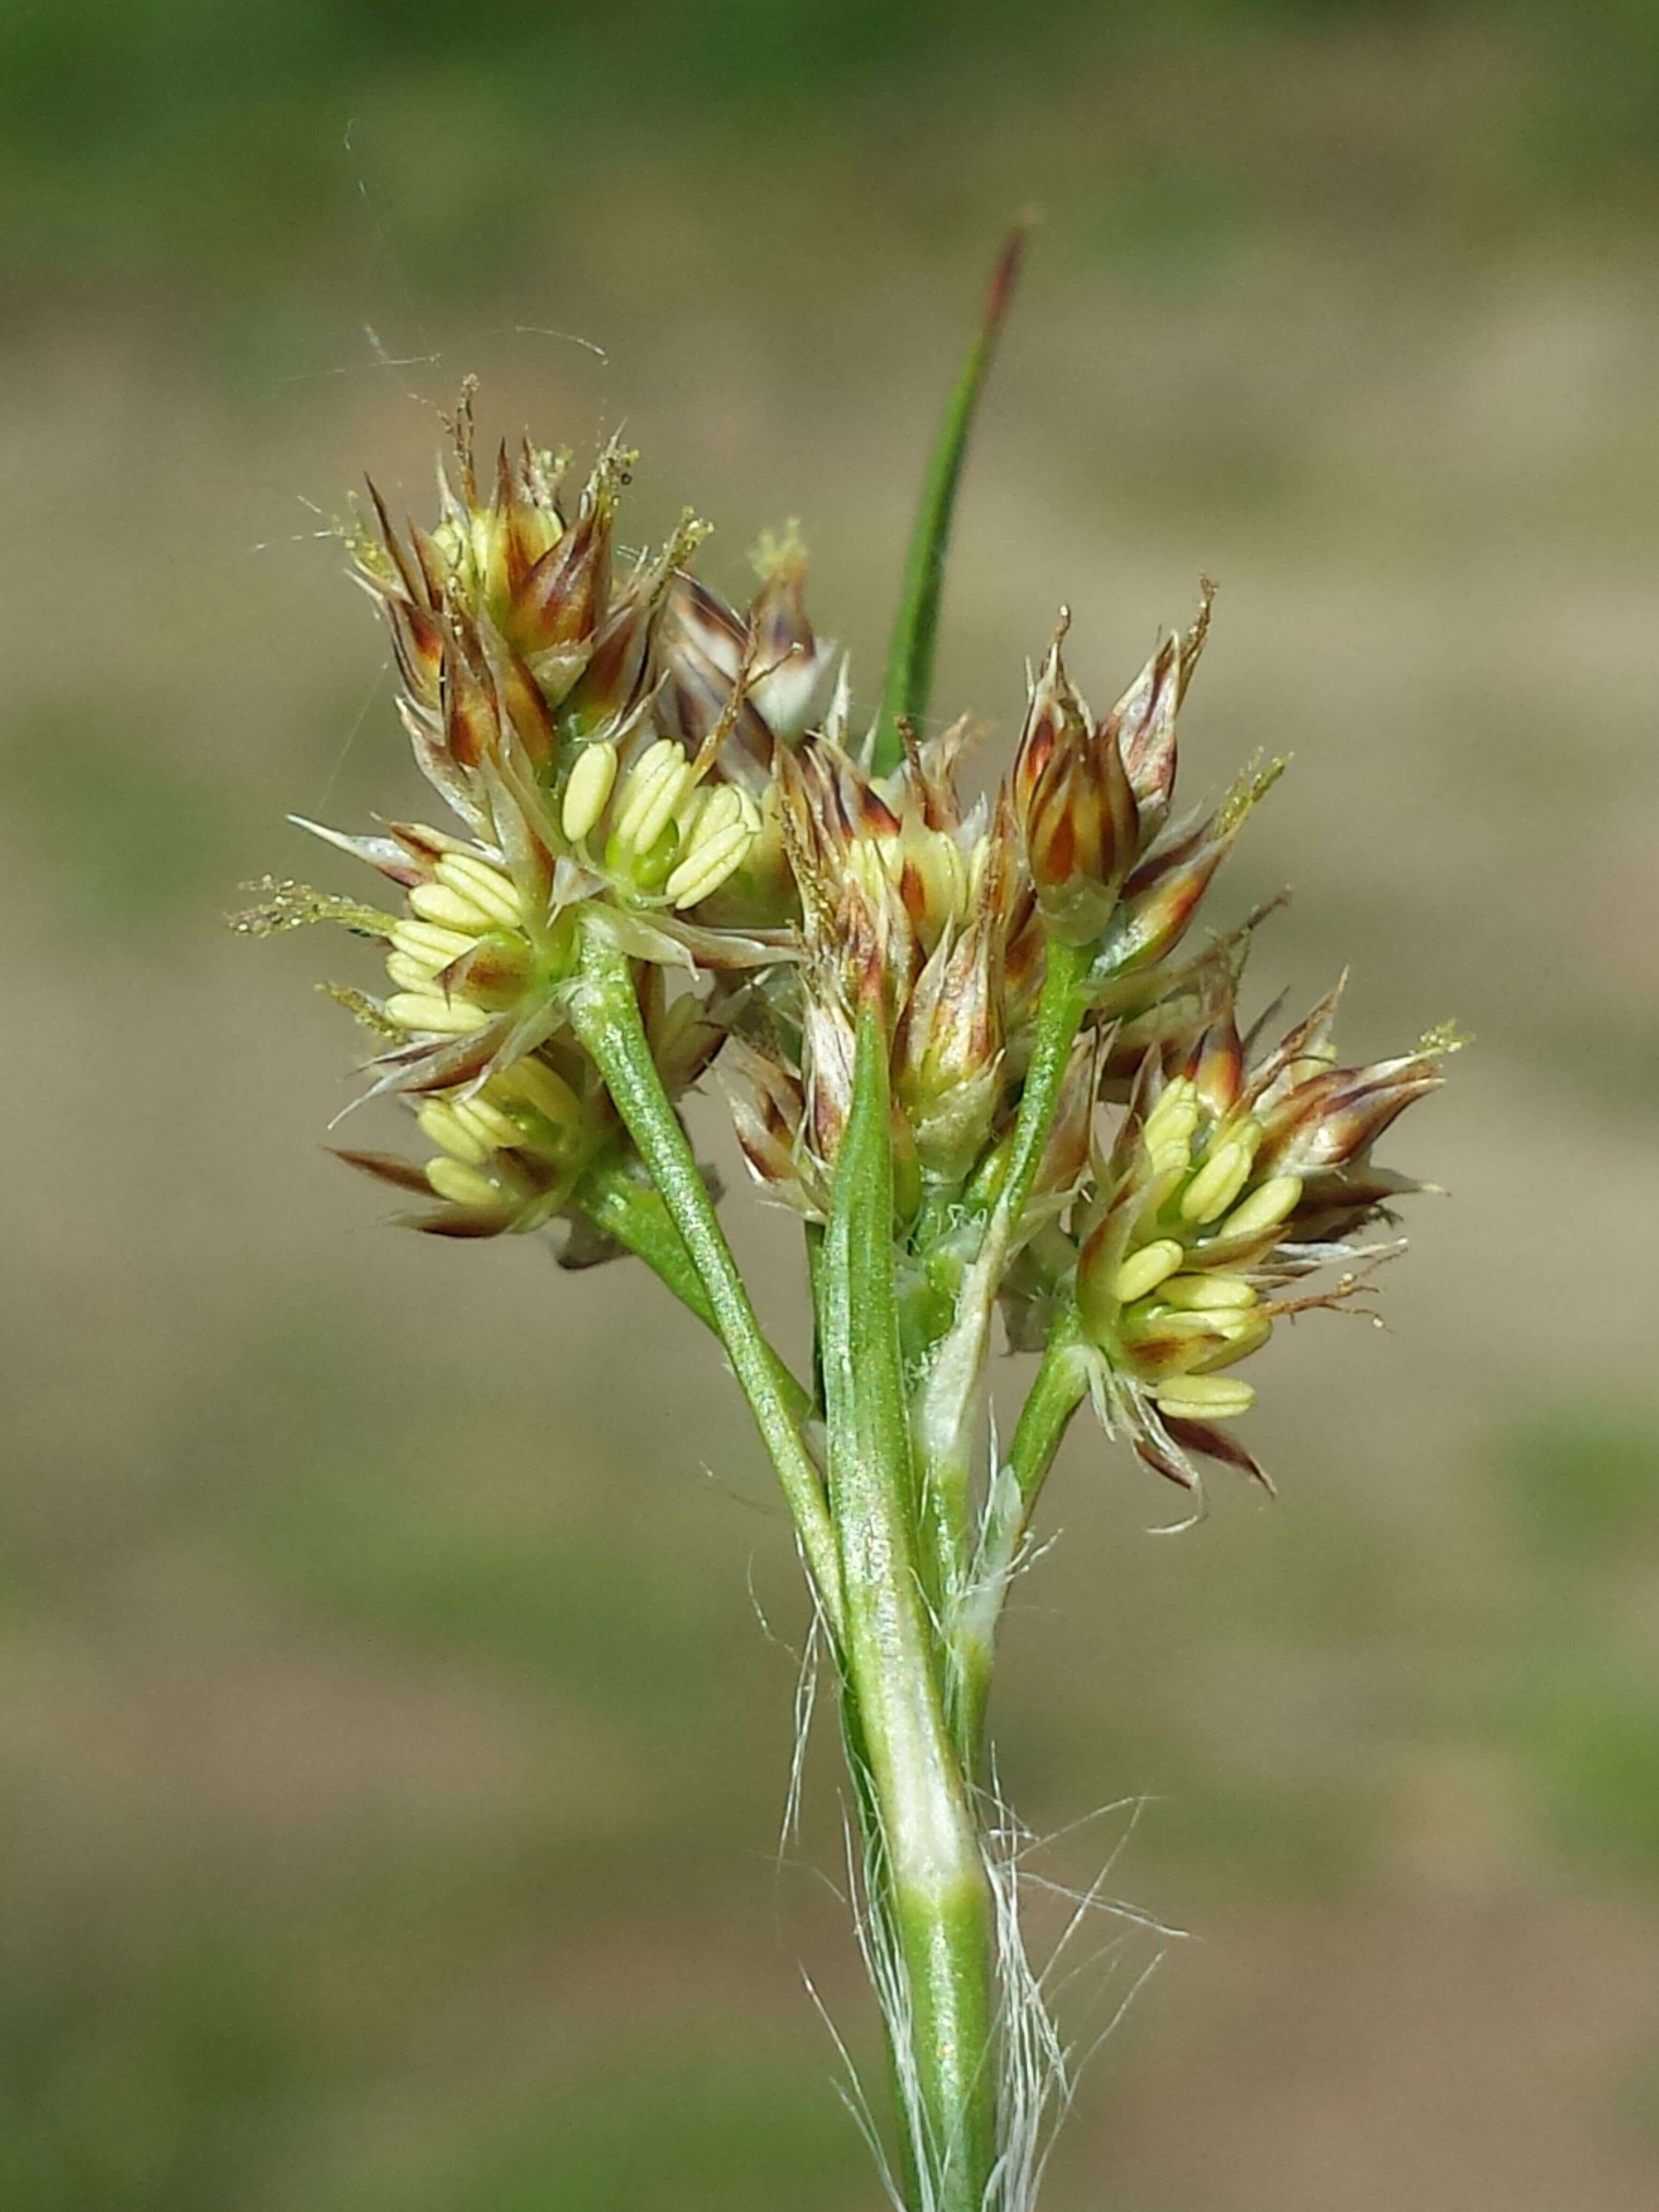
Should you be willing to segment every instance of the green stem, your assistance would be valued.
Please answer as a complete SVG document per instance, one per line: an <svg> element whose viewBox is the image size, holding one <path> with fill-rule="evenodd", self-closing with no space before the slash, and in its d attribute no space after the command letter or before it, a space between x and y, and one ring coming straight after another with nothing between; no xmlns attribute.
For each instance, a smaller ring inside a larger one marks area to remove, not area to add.
<svg viewBox="0 0 1659 2212"><path fill-rule="evenodd" d="M714 1333L720 1333L713 1305L684 1243L659 1194L638 1173L620 1148L602 1152L584 1172L574 1196L593 1224L644 1261L690 1312ZM778 1393L796 1419L810 1418L815 1407L812 1397L769 1344Z"/></svg>
<svg viewBox="0 0 1659 2212"><path fill-rule="evenodd" d="M951 1674L956 1688L954 1719L957 1743L967 1772L976 1772L983 1754L984 1732L997 1634L1008 1592L1044 1481L1071 1419L1088 1392L1080 1322L1074 1307L1056 1326L1024 1402L1006 1462L994 1474L971 1583L951 1624Z"/></svg>
<svg viewBox="0 0 1659 2212"><path fill-rule="evenodd" d="M931 690L939 605L953 511L974 416L1018 279L1026 233L1024 223L1012 232L999 255L980 328L947 401L928 462L910 543L886 667L882 701L872 762L878 773L890 773L904 757L901 721L916 726L926 711Z"/></svg>
<svg viewBox="0 0 1659 2212"><path fill-rule="evenodd" d="M995 2160L994 1960L991 1894L967 1789L945 1723L934 1632L918 1572L910 1464L894 1273L892 1167L884 1042L877 1017L866 1012L860 1023L852 1106L837 1160L831 1214L822 1259L824 1370L831 1505L840 1543L845 1611L844 1664L854 1705L875 1830L871 1852L873 1899L903 1984L902 2015L891 2021L903 2112L928 2180L922 2199L929 2212L981 2212Z"/></svg>
<svg viewBox="0 0 1659 2212"><path fill-rule="evenodd" d="M573 1026L596 1063L702 1282L714 1323L772 1459L796 1525L805 1561L825 1615L838 1638L842 1632L842 1599L835 1537L821 1480L780 1383L775 1357L765 1338L720 1224L715 1206L650 1052L628 957L592 931L585 933L578 971L568 1000Z"/></svg>
<svg viewBox="0 0 1659 2212"><path fill-rule="evenodd" d="M822 1260L824 1231L821 1224L810 1221L805 1224L805 1240L812 1318L812 1346L811 1349L812 1401L815 1411L821 1412L823 1405L823 1382L822 1359L822 1305L821 1289Z"/></svg>
<svg viewBox="0 0 1659 2212"><path fill-rule="evenodd" d="M1089 1002L1088 982L1093 947L1073 947L1051 937L1047 943L1044 981L1036 1015L1034 1043L1005 1167L994 1194L992 1221L1002 1216L1012 1236L1030 1196L1048 1139L1073 1046Z"/></svg>
<svg viewBox="0 0 1659 2212"><path fill-rule="evenodd" d="M938 1343L915 1396L912 1419L919 1477L939 1556L936 1571L947 1613L962 1599L967 1584L970 1545L968 1503L975 1422L981 1401L995 1298L1042 1164L1079 1030L1087 1008L1088 951L1049 939L1044 983L1036 1013L1034 1046L1018 1115L999 1178L989 1193L977 1250L964 1272L951 1323ZM959 1686L952 1680L948 1687L954 1711Z"/></svg>

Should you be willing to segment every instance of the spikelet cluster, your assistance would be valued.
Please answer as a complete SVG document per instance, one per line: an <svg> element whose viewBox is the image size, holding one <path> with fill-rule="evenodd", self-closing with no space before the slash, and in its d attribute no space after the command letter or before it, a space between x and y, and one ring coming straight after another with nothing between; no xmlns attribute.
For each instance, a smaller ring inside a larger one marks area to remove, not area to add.
<svg viewBox="0 0 1659 2212"><path fill-rule="evenodd" d="M1032 676L1012 770L995 793L964 799L958 781L970 726L905 740L899 765L878 771L874 732L855 734L848 669L805 616L803 552L793 534L762 548L758 592L738 612L691 573L703 530L690 515L654 556L619 559L615 517L635 457L612 442L567 503L568 455L502 448L486 487L475 464L468 395L432 527L397 530L372 492L374 524L348 533L355 572L388 623L414 756L461 832L394 823L369 836L318 831L398 887L402 908L387 914L291 884L272 885L240 925L258 932L327 918L384 943L387 989L337 992L380 1036L368 1090L403 1098L433 1152L425 1164L351 1151L352 1164L436 1200L416 1225L459 1236L579 1221L582 1173L623 1139L604 1085L570 1031L566 1008L582 933L596 930L635 959L648 1035L672 1097L721 1060L744 1158L765 1194L822 1222L851 1102L857 1026L873 1013L890 1055L897 1243L910 1289L948 1301L1006 1172L1046 972L1061 947L1082 975L1087 1007L1031 1194L1006 1240L1000 1291L1011 1346L1038 1350L1068 1317L1086 1348L1098 1411L1164 1474L1192 1484L1201 1456L1255 1464L1217 1425L1248 1409L1255 1393L1236 1371L1285 1312L1348 1297L1393 1199L1423 1186L1372 1163L1372 1146L1402 1109L1435 1085L1449 1036L1374 1067L1341 1068L1330 1040L1335 994L1270 1050L1240 1035L1236 1000L1258 913L1226 937L1189 935L1216 871L1283 763L1252 763L1216 805L1177 810L1178 719L1210 628L1210 586L1188 629L1166 636L1111 710L1097 719L1066 672L1063 619ZM1335 1269L1335 1288L1310 1298L1296 1289L1318 1267Z"/></svg>

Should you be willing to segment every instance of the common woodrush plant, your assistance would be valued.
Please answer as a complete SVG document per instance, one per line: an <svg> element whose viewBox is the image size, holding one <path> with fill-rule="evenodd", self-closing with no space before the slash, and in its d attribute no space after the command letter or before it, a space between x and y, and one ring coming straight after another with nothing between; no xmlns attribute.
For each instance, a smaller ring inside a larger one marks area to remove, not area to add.
<svg viewBox="0 0 1659 2212"><path fill-rule="evenodd" d="M384 945L387 991L325 986L377 1038L365 1092L409 1109L429 1158L347 1148L343 1160L418 1200L411 1226L453 1239L553 1231L567 1268L630 1254L656 1273L723 1346L786 1496L835 1686L854 1808L860 1936L884 2014L896 2107L883 2172L902 2212L1024 2212L1035 2201L1067 2062L1020 1940L1018 1886L987 1748L987 1712L1000 1623L1060 1441L1081 1407L1198 1505L1206 1462L1267 1479L1232 1426L1255 1397L1240 1370L1286 1315L1351 1302L1391 1243L1392 1201L1422 1187L1371 1156L1396 1115L1439 1084L1449 1030L1376 1065L1342 1066L1332 1041L1336 991L1281 1035L1241 1024L1237 1000L1261 909L1222 935L1194 927L1212 878L1283 763L1254 762L1214 807L1176 811L1177 720L1210 626L1209 585L1186 632L1166 636L1109 714L1097 718L1064 670L1065 614L1033 674L1012 773L992 797L959 791L968 723L924 734L946 541L970 423L1019 267L1020 234L1006 246L927 474L878 712L860 726L845 661L806 617L802 548L793 532L761 547L757 594L739 612L694 575L702 526L690 514L655 556L622 562L615 519L635 457L612 441L569 500L567 455L525 444L480 468L466 389L431 525L395 528L380 499L344 530L355 572L389 626L409 740L457 828L390 822L371 836L317 830L402 894L397 911L271 879L235 926L255 935L325 920ZM736 1134L757 1188L801 1219L816 1325L811 1362L795 1373L773 1345L723 1235L713 1177L695 1158L679 1104L717 1062L733 1088ZM999 1308L1010 1350L1037 1362L1006 1447L988 1417L988 1370Z"/></svg>

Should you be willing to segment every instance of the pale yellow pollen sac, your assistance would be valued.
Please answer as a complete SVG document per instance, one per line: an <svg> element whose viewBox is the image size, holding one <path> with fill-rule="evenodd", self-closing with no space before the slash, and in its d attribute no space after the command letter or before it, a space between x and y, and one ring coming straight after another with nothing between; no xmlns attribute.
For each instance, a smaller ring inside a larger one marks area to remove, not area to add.
<svg viewBox="0 0 1659 2212"><path fill-rule="evenodd" d="M1197 1310L1220 1310L1248 1308L1256 1303L1258 1293L1243 1275L1194 1273L1173 1275L1160 1287L1161 1300L1178 1309Z"/></svg>
<svg viewBox="0 0 1659 2212"><path fill-rule="evenodd" d="M1250 1147L1237 1139L1227 1139L1214 1148L1182 1194L1179 1209L1184 1219L1200 1224L1218 1218L1233 1202L1249 1178L1251 1162Z"/></svg>
<svg viewBox="0 0 1659 2212"><path fill-rule="evenodd" d="M684 854L667 879L664 893L672 905L682 908L694 905L708 896L742 864L760 830L759 816L751 799L733 786L721 786L708 793L691 819Z"/></svg>
<svg viewBox="0 0 1659 2212"><path fill-rule="evenodd" d="M1217 1312L1201 1316L1182 1316L1205 1319L1212 1324L1212 1343L1203 1357L1194 1364L1206 1373L1232 1365L1255 1352L1270 1340L1273 1323L1258 1310L1244 1310L1230 1314Z"/></svg>
<svg viewBox="0 0 1659 2212"><path fill-rule="evenodd" d="M965 909L969 884L967 866L957 841L947 832L927 833L918 842L915 856L921 867L928 908L938 917L958 918Z"/></svg>
<svg viewBox="0 0 1659 2212"><path fill-rule="evenodd" d="M1176 1240L1166 1238L1148 1244L1126 1259L1118 1269L1112 1284L1113 1295L1124 1304L1146 1296L1178 1269L1186 1257L1184 1249Z"/></svg>
<svg viewBox="0 0 1659 2212"><path fill-rule="evenodd" d="M437 872L440 880L482 910L490 922L506 927L517 927L523 921L523 907L519 893L508 877L500 870L470 854L450 853L439 862Z"/></svg>
<svg viewBox="0 0 1659 2212"><path fill-rule="evenodd" d="M1154 1395L1160 1409L1165 1415L1208 1419L1234 1418L1249 1410L1255 1401L1256 1394L1254 1386L1230 1376L1186 1375L1170 1378L1157 1387Z"/></svg>
<svg viewBox="0 0 1659 2212"><path fill-rule="evenodd" d="M524 1133L510 1115L483 1095L455 1098L453 1103L453 1115L464 1131L488 1151L510 1148L522 1143Z"/></svg>
<svg viewBox="0 0 1659 2212"><path fill-rule="evenodd" d="M412 1031L459 1036L471 1034L488 1025L490 1017L483 1009L464 999L446 1000L436 995L402 991L388 998L384 1007L388 1018Z"/></svg>
<svg viewBox="0 0 1659 2212"><path fill-rule="evenodd" d="M552 1069L541 1060L524 1058L491 1079L490 1089L510 1098L520 1098L556 1126L563 1128L574 1127L581 1119L581 1106L573 1089Z"/></svg>
<svg viewBox="0 0 1659 2212"><path fill-rule="evenodd" d="M1249 1309L1211 1309L1188 1311L1156 1304L1146 1326L1152 1337L1186 1342L1226 1341L1241 1322L1248 1322L1252 1317Z"/></svg>
<svg viewBox="0 0 1659 2212"><path fill-rule="evenodd" d="M573 766L565 788L560 823L566 837L574 843L586 838L599 822L615 786L618 765L617 747L607 740L585 745Z"/></svg>
<svg viewBox="0 0 1659 2212"><path fill-rule="evenodd" d="M416 1110L416 1122L427 1139L452 1158L480 1167L488 1160L490 1146L482 1143L464 1125L459 1112L447 1102L429 1099Z"/></svg>
<svg viewBox="0 0 1659 2212"><path fill-rule="evenodd" d="M691 908L711 895L743 862L753 842L753 835L740 820L703 843L676 867L668 878L664 890L669 902L677 908Z"/></svg>
<svg viewBox="0 0 1659 2212"><path fill-rule="evenodd" d="M438 1196L457 1205L475 1208L495 1208L503 1202L495 1186L476 1167L445 1155L428 1163L425 1171L428 1183Z"/></svg>
<svg viewBox="0 0 1659 2212"><path fill-rule="evenodd" d="M1183 1176L1191 1164L1189 1133L1167 1130L1161 1133L1158 1143L1152 1150L1151 1163L1154 1174L1161 1178L1173 1173Z"/></svg>
<svg viewBox="0 0 1659 2212"><path fill-rule="evenodd" d="M438 969L426 961L394 951L387 956L386 965L389 979L402 990L422 995L433 994Z"/></svg>
<svg viewBox="0 0 1659 2212"><path fill-rule="evenodd" d="M429 922L404 918L393 927L391 942L395 951L424 964L434 975L471 950L476 938L455 929L439 927Z"/></svg>
<svg viewBox="0 0 1659 2212"><path fill-rule="evenodd" d="M651 851L693 785L693 772L679 745L671 739L659 739L649 746L623 780L614 835L619 851L637 854Z"/></svg>
<svg viewBox="0 0 1659 2212"><path fill-rule="evenodd" d="M1255 1236L1279 1224L1294 1211L1303 1194L1302 1178L1288 1174L1269 1178L1238 1206L1221 1224L1220 1234L1227 1237Z"/></svg>
<svg viewBox="0 0 1659 2212"><path fill-rule="evenodd" d="M471 897L464 896L447 882L434 882L416 885L409 891L409 904L416 915L433 923L469 932L473 938L490 926L490 915Z"/></svg>
<svg viewBox="0 0 1659 2212"><path fill-rule="evenodd" d="M687 857L701 843L708 842L744 818L744 796L738 788L729 784L693 792L679 816L683 852Z"/></svg>
<svg viewBox="0 0 1659 2212"><path fill-rule="evenodd" d="M1143 1133L1147 1145L1155 1146L1163 1140L1166 1131L1178 1130L1184 1139L1189 1139L1197 1127L1199 1115L1194 1088L1189 1079L1178 1076L1170 1080L1146 1119Z"/></svg>
<svg viewBox="0 0 1659 2212"><path fill-rule="evenodd" d="M1200 1116L1190 1083L1185 1079L1176 1079L1164 1093L1145 1122L1142 1133L1155 1175L1163 1177L1173 1172L1184 1176L1191 1163L1191 1142L1198 1128Z"/></svg>

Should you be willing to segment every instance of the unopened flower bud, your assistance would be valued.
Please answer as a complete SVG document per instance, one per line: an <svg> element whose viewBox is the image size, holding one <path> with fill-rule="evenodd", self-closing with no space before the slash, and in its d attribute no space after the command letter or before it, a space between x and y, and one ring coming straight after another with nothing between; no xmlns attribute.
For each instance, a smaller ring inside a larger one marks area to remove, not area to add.
<svg viewBox="0 0 1659 2212"><path fill-rule="evenodd" d="M1067 944L1084 945L1103 935L1110 917L1121 884L1137 857L1139 811L1115 735L1096 732L1086 707L1065 675L1060 649L1066 626L1064 618L1032 690L1012 777L1013 797L1044 927Z"/></svg>
<svg viewBox="0 0 1659 2212"><path fill-rule="evenodd" d="M562 697L586 665L608 605L612 532L617 489L627 480L636 456L613 441L599 456L573 526L530 569L515 586L501 626L510 642L526 656L533 672L555 702Z"/></svg>

